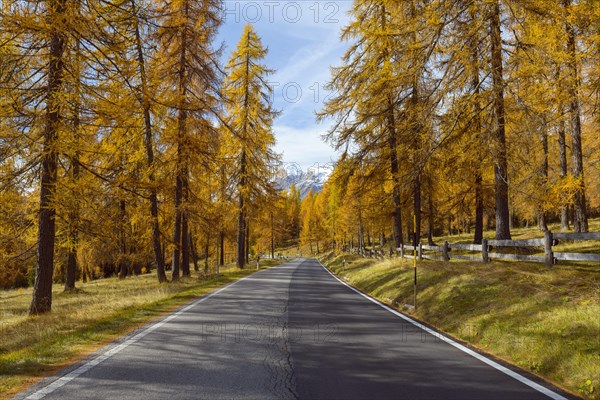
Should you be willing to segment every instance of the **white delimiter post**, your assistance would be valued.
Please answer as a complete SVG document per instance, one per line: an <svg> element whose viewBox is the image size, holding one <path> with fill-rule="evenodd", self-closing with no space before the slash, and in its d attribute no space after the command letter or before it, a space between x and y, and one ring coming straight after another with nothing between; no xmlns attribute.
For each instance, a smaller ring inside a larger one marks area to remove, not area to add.
<svg viewBox="0 0 600 400"><path fill-rule="evenodd" d="M414 215L413 232L413 256L414 278L414 297L413 301L415 312L417 308L417 243L418 239L416 231L416 215Z"/></svg>

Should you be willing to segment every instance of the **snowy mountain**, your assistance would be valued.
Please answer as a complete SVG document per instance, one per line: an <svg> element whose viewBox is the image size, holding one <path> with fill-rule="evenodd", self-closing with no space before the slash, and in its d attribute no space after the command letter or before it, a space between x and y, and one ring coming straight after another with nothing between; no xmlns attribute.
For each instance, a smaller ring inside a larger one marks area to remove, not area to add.
<svg viewBox="0 0 600 400"><path fill-rule="evenodd" d="M293 183L300 192L301 198L305 197L311 189L315 192L319 192L322 188L327 179L333 170L333 166L329 165L322 165L316 164L304 170L297 163L287 163L279 172L276 181L277 186L279 190L289 190L289 189Z"/></svg>

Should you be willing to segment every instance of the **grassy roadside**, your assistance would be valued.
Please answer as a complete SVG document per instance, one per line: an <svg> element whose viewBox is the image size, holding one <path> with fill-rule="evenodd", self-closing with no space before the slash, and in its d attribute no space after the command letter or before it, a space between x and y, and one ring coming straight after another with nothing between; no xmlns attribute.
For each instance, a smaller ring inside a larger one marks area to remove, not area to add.
<svg viewBox="0 0 600 400"><path fill-rule="evenodd" d="M76 292L64 294L62 285L55 285L53 292L53 312L48 315L28 317L27 311L31 297L31 288L0 292L0 399L9 398L27 386L84 356L104 345L161 315L165 314L201 295L211 292L229 283L256 272L255 268L250 267L244 270L234 268L224 269L220 275L202 279L198 276L166 284L159 284L154 274L129 277L123 281L116 278L103 279L84 284L79 284ZM277 265L282 260L262 260L261 268Z"/></svg>
<svg viewBox="0 0 600 400"><path fill-rule="evenodd" d="M600 269L596 266L564 266L550 270L540 264L495 262L488 264L469 262L456 262L448 263L425 260L418 263L418 309L409 313L451 335L553 382L569 391L591 399L598 397L597 392L600 388L600 290ZM413 276L412 261L363 259L357 256L329 254L321 261L337 275L354 286L388 304L402 309L405 304L413 304Z"/></svg>

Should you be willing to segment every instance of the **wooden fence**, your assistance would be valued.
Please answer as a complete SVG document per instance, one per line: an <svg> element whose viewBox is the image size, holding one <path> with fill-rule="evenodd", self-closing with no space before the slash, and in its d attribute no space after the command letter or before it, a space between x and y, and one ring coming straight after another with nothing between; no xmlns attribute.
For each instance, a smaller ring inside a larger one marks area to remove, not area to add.
<svg viewBox="0 0 600 400"><path fill-rule="evenodd" d="M600 232L578 233L553 233L547 230L543 238L519 240L491 240L483 239L482 244L451 244L446 241L443 246L432 246L419 244L418 246L404 245L397 249L395 255L392 249L388 252L381 250L363 250L358 253L365 257L383 257L387 255L413 259L414 250L416 250L418 260L427 259L447 261L454 259L468 260L487 263L494 259L525 261L543 263L551 267L559 261L587 261L600 263L600 253L584 253L554 252L552 247L559 244L560 240L574 241L593 240L600 240ZM544 255L533 255L497 252L499 248L544 248ZM452 250L475 252L481 254L459 254Z"/></svg>

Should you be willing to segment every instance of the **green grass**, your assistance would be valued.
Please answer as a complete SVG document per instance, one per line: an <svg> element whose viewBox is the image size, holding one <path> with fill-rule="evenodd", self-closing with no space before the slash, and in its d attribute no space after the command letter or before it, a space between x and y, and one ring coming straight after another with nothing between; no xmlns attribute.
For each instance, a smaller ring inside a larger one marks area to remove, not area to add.
<svg viewBox="0 0 600 400"><path fill-rule="evenodd" d="M570 391L589 398L595 398L596 387L600 389L600 278L600 268L596 266L563 266L549 270L542 264L511 262L494 262L487 264L471 262L454 262L448 263L425 260L418 263L418 308L409 312L414 316L457 338L468 342L483 350L553 382ZM413 275L412 260L383 260L363 259L358 256L330 254L322 260L331 270L354 286L389 304L402 309L404 305L413 303Z"/></svg>
<svg viewBox="0 0 600 400"><path fill-rule="evenodd" d="M172 283L159 284L154 274L134 276L121 280L115 278L103 279L84 284L78 283L78 290L68 293L63 292L62 284L53 287L53 312L47 315L28 317L27 312L32 293L32 288L4 291L0 291L0 399L8 398L41 377L69 364L122 335L200 296L257 271L251 267L244 270L223 267L219 276L206 277L196 276ZM261 268L279 264L282 260L262 260Z"/></svg>

